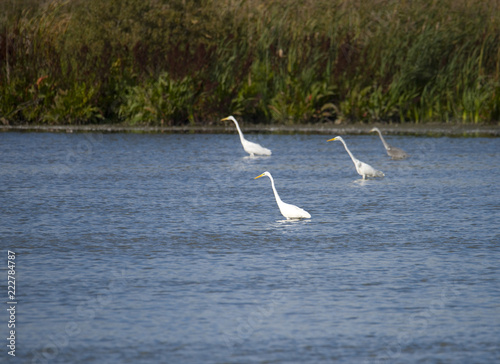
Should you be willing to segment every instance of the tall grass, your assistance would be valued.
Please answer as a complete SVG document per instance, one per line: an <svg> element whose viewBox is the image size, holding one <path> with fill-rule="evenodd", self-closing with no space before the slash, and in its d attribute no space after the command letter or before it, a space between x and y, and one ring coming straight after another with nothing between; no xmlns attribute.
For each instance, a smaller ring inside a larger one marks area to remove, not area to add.
<svg viewBox="0 0 500 364"><path fill-rule="evenodd" d="M5 0L5 10L0 17L0 120L4 123L78 123L121 122L135 124L171 125L189 123L210 123L230 113L258 122L282 123L321 122L325 120L401 122L497 122L500 118L500 3L496 0L385 0L366 2L359 0L224 0L81 0L63 1L57 0L12 2Z"/></svg>

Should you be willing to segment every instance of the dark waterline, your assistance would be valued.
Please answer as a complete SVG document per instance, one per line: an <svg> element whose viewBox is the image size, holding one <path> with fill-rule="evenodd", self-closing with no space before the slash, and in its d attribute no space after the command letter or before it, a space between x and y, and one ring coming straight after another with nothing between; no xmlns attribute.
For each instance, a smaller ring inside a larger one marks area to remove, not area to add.
<svg viewBox="0 0 500 364"><path fill-rule="evenodd" d="M500 124L470 124L452 123L448 124L438 123L428 123L376 124L355 123L338 125L333 122L309 124L283 125L277 124L254 124L242 122L246 133L301 134L326 135L368 135L373 126L378 126L384 134L414 136L441 137L445 136L452 137L500 137ZM194 125L163 127L157 126L130 126L118 124L97 124L95 125L58 125L54 126L40 125L0 125L0 131L23 132L63 132L70 133L79 132L102 133L188 133L192 134L209 133L213 134L228 133L235 134L233 125Z"/></svg>
<svg viewBox="0 0 500 364"><path fill-rule="evenodd" d="M5 270L7 250L16 251L17 311L17 358L10 358L4 345L2 361L36 363L138 363L305 363L340 363L495 362L500 361L500 206L499 181L500 140L487 138L468 139L389 136L386 141L412 154L406 161L390 161L376 135L344 137L354 156L385 172L386 178L361 181L342 145L321 135L249 135L249 139L272 149L272 157L249 158L244 154L237 136L228 134L65 134L0 132L0 244ZM267 169L273 174L280 197L311 212L311 220L287 221L279 214L268 179L252 179ZM0 310L0 333L7 336L7 310ZM2 292L8 292L5 279L0 285Z"/></svg>

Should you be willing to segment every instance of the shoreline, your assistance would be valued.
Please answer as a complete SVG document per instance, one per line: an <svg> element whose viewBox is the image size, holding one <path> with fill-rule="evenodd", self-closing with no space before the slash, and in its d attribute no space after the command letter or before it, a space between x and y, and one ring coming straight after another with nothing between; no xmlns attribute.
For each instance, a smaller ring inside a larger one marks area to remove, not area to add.
<svg viewBox="0 0 500 364"><path fill-rule="evenodd" d="M441 137L500 137L500 125L436 124L382 124L378 123L368 124L359 123L348 125L329 123L323 124L302 124L290 126L286 125L242 125L243 133L294 134L349 135L357 135L370 134L371 127L378 127L385 135L407 135ZM40 132L63 133L138 133L154 134L158 133L181 134L185 133L214 134L220 133L224 134L236 132L233 126L214 125L210 126L194 125L163 127L145 126L127 126L112 124L97 124L95 125L57 125L53 126L43 125L0 125L0 132Z"/></svg>

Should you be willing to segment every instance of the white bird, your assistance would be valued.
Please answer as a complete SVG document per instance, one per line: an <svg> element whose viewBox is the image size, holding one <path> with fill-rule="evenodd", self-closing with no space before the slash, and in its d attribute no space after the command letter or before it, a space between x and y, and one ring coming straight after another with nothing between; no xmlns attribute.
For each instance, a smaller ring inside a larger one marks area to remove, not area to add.
<svg viewBox="0 0 500 364"><path fill-rule="evenodd" d="M267 171L254 178L256 179L261 177L266 176L271 180L272 188L274 192L275 198L279 208L282 215L288 219L292 219L311 218L311 215L306 211L294 205L286 203L281 200L275 187L274 180L271 174Z"/></svg>
<svg viewBox="0 0 500 364"><path fill-rule="evenodd" d="M235 124L240 137L240 140L244 150L248 153L253 157L255 155L259 155L270 156L271 154L271 150L267 149L256 143L252 142L249 141L245 139L243 134L236 119L232 116L230 116L223 119L221 120L223 121L232 120Z"/></svg>
<svg viewBox="0 0 500 364"><path fill-rule="evenodd" d="M353 156L342 137L338 136L327 141L331 141L340 140L343 144L347 152L351 158L354 164L358 174L359 174L364 178L362 179L366 179L366 177L383 177L385 176L383 172L377 170L371 166L365 163L360 161Z"/></svg>
<svg viewBox="0 0 500 364"><path fill-rule="evenodd" d="M374 131L378 133L383 144L386 150L388 155L393 159L404 159L408 157L409 155L401 149L399 148L390 146L384 139L382 135L380 130L376 127L374 127L374 128L370 130L370 132L374 132Z"/></svg>

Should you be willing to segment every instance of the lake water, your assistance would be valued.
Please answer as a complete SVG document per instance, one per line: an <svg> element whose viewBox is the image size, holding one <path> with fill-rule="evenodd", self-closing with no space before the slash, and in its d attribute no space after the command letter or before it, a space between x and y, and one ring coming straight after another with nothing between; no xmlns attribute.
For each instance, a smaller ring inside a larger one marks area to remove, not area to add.
<svg viewBox="0 0 500 364"><path fill-rule="evenodd" d="M273 150L272 157L247 158L235 134L90 134L0 133L0 249L2 265L0 331L3 340L0 361L10 363L459 363L487 363L500 362L500 138L440 138L388 136L386 141L412 154L408 160L390 161L377 135L344 137L354 156L385 172L385 178L362 181L340 142L325 142L336 135L247 135L249 139ZM16 358L7 354L7 250L16 252ZM282 200L302 207L312 215L310 220L287 221L280 215L268 178L253 179L266 170L272 173Z"/></svg>

